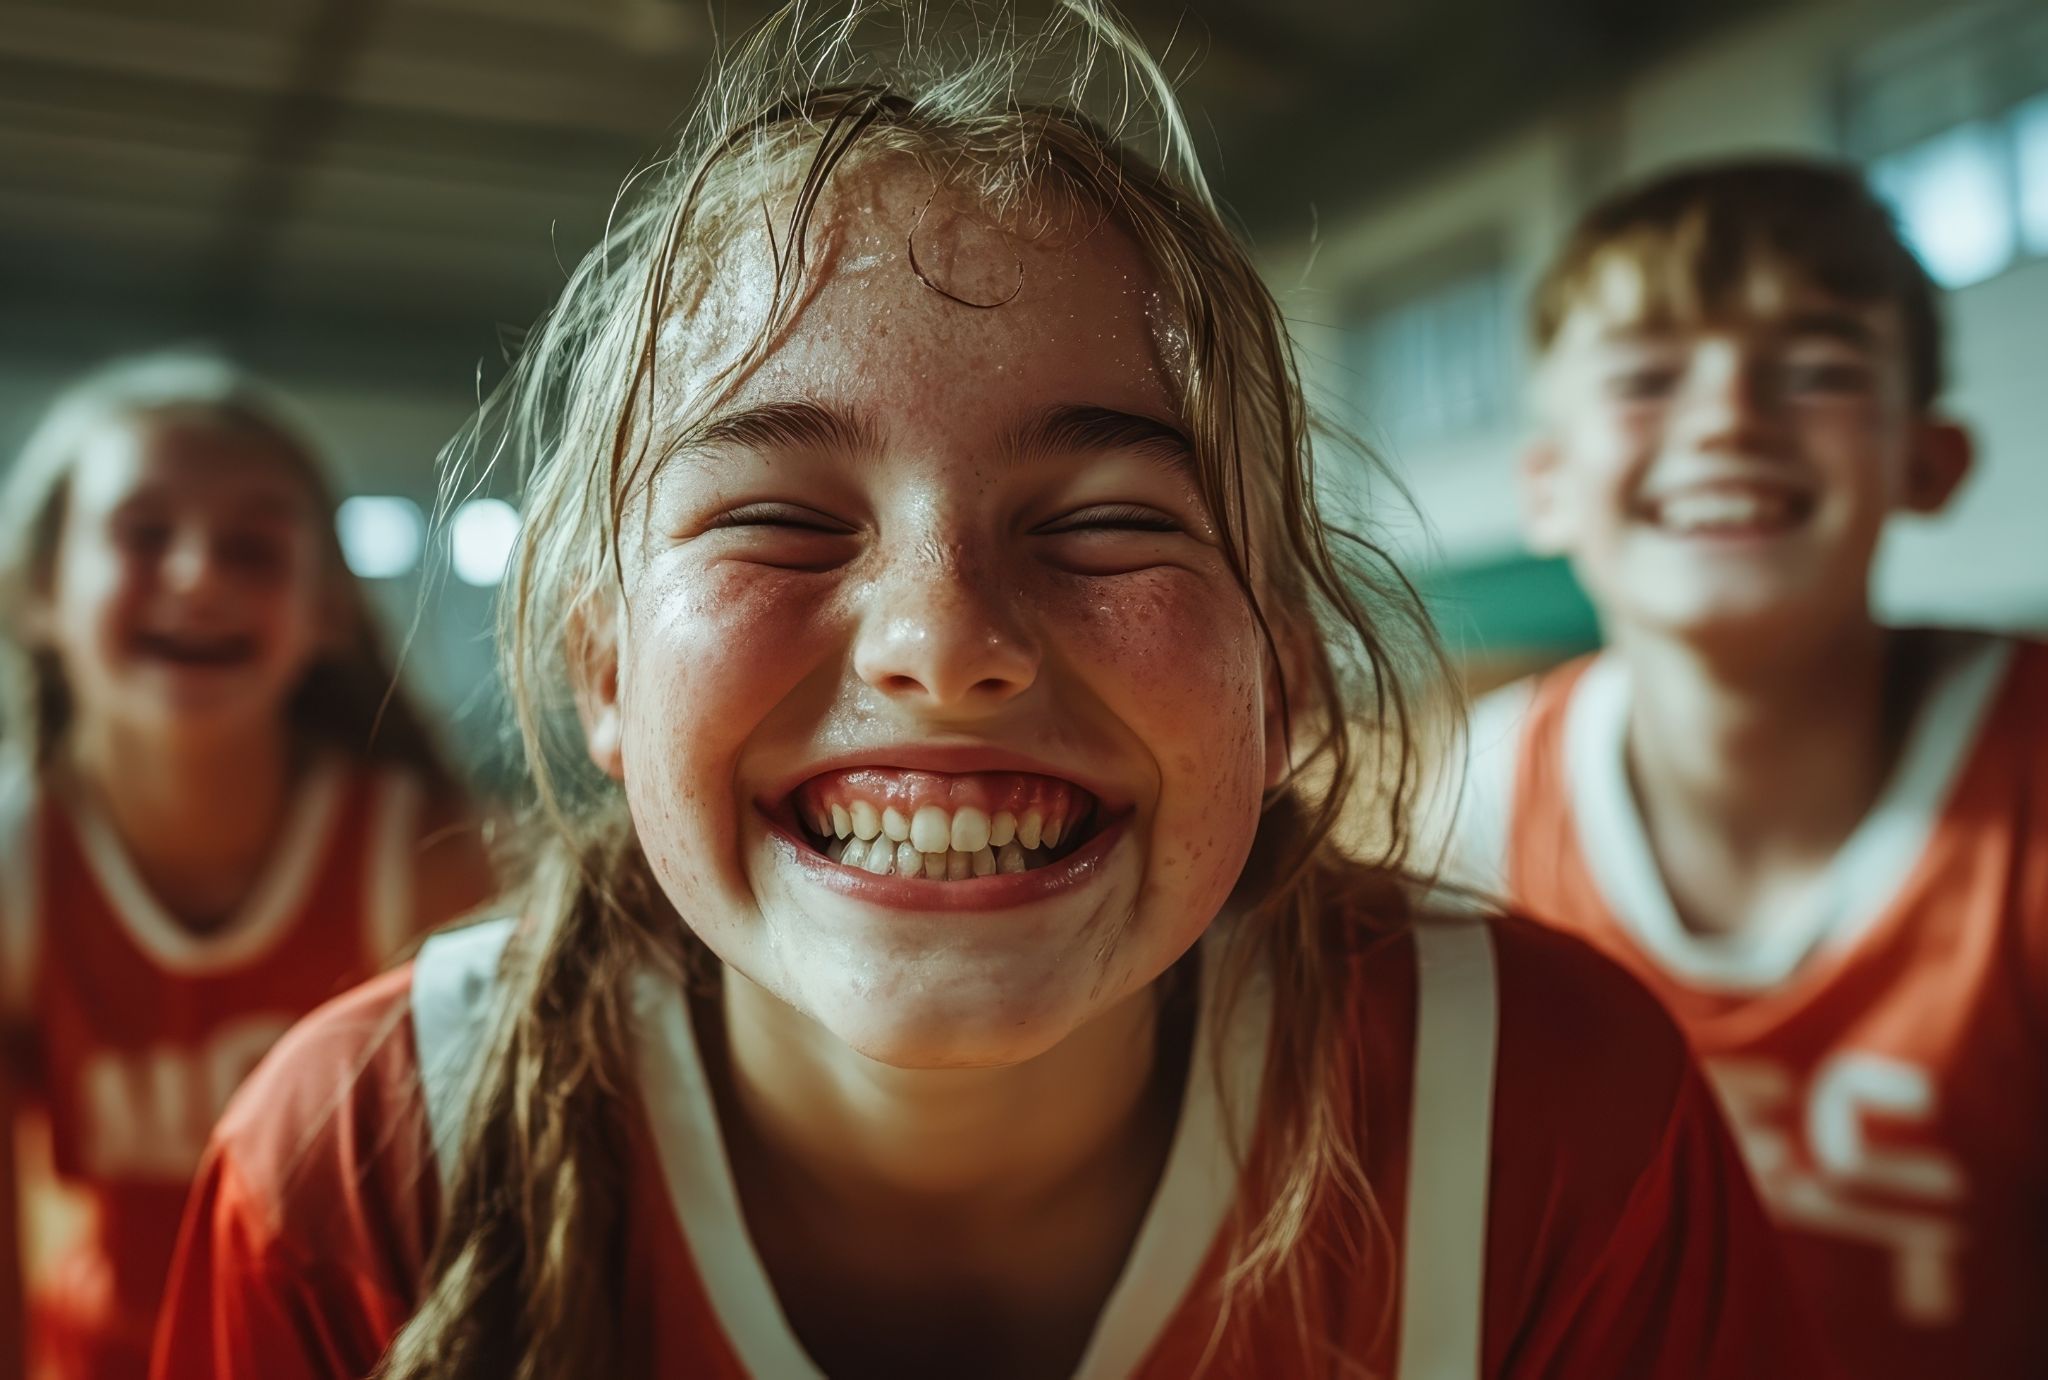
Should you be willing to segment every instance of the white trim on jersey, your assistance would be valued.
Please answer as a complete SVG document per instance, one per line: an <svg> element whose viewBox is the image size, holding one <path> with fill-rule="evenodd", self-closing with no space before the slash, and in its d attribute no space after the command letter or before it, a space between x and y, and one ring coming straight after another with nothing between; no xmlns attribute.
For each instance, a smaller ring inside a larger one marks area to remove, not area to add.
<svg viewBox="0 0 2048 1380"><path fill-rule="evenodd" d="M1218 1007L1221 984L1213 980L1223 946L1209 944L1200 969L1200 1002L1183 1103L1167 1162L1135 1241L1076 1371L1076 1380L1120 1380L1138 1368L1185 1298L1239 1194L1239 1167L1249 1156L1272 1026L1272 991L1265 974L1246 984L1226 1026Z"/></svg>
<svg viewBox="0 0 2048 1380"><path fill-rule="evenodd" d="M1111 1291L1076 1373L1078 1380L1102 1380L1126 1375L1143 1360L1183 1299L1237 1195L1237 1166L1247 1148L1270 1032L1270 988L1262 983L1247 987L1236 1008L1237 1022L1221 1037L1215 1031L1213 963L1206 963L1191 1073L1164 1173L1118 1282ZM682 995L672 983L652 978L643 990L641 1087L652 1132L678 1218L694 1258L703 1264L702 1282L734 1351L751 1374L812 1379L821 1375L791 1330L748 1235ZM1218 1037L1226 1040L1223 1089L1209 1075Z"/></svg>
<svg viewBox="0 0 2048 1380"><path fill-rule="evenodd" d="M31 768L17 763L0 769L0 1026L31 1019L39 920L37 779Z"/></svg>
<svg viewBox="0 0 2048 1380"><path fill-rule="evenodd" d="M415 924L415 878L424 790L419 780L408 772L388 769L377 777L372 803L366 892L367 930L371 956L380 964L397 955L412 936Z"/></svg>
<svg viewBox="0 0 2048 1380"><path fill-rule="evenodd" d="M1960 637L1928 687L1893 772L1879 797L1800 905L1737 938L1701 936L1685 928L1669 895L1638 810L1625 759L1631 688L1624 664L1608 655L1597 659L1574 688L1566 713L1564 757L1581 852L1596 884L1613 913L1650 955L1676 976L1697 985L1730 991L1751 991L1780 984L1820 949L1851 946L1878 920L1923 856L1944 804L1972 750L2011 660L2012 643L2004 638Z"/></svg>
<svg viewBox="0 0 2048 1380"><path fill-rule="evenodd" d="M1418 983L1407 1206L1404 1225L1399 1380L1476 1380L1480 1373L1498 1011L1492 935L1483 920L1430 918L1414 926Z"/></svg>
<svg viewBox="0 0 2048 1380"><path fill-rule="evenodd" d="M1484 923L1446 918L1417 926L1417 1018L1414 1122L1406 1225L1400 1380L1477 1380L1483 1317L1485 1246L1497 1012L1492 938ZM1238 1196L1237 1169L1248 1151L1270 1038L1272 994L1265 980L1245 986L1226 1030L1216 1013L1215 963L1205 963L1189 1081L1167 1164L1136 1240L1076 1371L1077 1380L1112 1380L1138 1367L1176 1313ZM671 980L649 974L635 991L640 1086L646 1117L677 1220L726 1339L751 1374L817 1380L821 1374L792 1331L748 1233L683 992ZM460 1129L499 961L513 922L499 919L433 937L422 947L413 969L411 1010L430 1136L444 1192L452 1180ZM1220 1079L1209 1075L1221 1041Z"/></svg>
<svg viewBox="0 0 2048 1380"><path fill-rule="evenodd" d="M801 1380L822 1380L821 1374L794 1336L747 1231L716 1118L714 1099L697 1048L683 992L671 978L648 975L635 993L639 1043L639 1079L647 1120L679 1226L698 1265L701 1284L724 1333L748 1374Z"/></svg>
<svg viewBox="0 0 2048 1380"><path fill-rule="evenodd" d="M1465 729L1464 773L1458 782L1444 782L1435 789L1448 799L1437 808L1452 821L1443 833L1441 873L1445 881L1493 896L1506 896L1511 821L1524 724L1536 694L1536 682L1529 678L1488 694L1473 705Z"/></svg>
<svg viewBox="0 0 2048 1380"><path fill-rule="evenodd" d="M101 888L118 923L144 953L168 971L186 974L215 972L249 962L282 938L306 897L341 802L345 774L339 761L328 757L313 765L296 793L277 843L256 883L237 914L221 928L199 935L175 921L144 882L110 822L80 793L67 801L88 867Z"/></svg>
<svg viewBox="0 0 2048 1380"><path fill-rule="evenodd" d="M409 996L416 1056L431 1146L444 1193L450 1189L458 1159L463 1116L472 1088L475 1061L482 1048L490 998L504 949L515 929L512 918L498 918L435 934L423 944L414 961Z"/></svg>

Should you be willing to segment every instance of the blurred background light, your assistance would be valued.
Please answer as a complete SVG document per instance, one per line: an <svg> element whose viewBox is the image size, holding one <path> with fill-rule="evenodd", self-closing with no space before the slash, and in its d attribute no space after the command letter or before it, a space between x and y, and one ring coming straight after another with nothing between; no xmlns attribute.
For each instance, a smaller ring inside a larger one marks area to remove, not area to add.
<svg viewBox="0 0 2048 1380"><path fill-rule="evenodd" d="M502 580L520 525L516 509L505 501L493 498L481 498L465 502L455 511L450 528L452 565L457 576L467 584L483 587L496 585Z"/></svg>
<svg viewBox="0 0 2048 1380"><path fill-rule="evenodd" d="M1992 277L2008 266L2017 250L2010 185L2005 169L2002 142L1993 126L1974 120L1873 162L1870 175L1877 188L1895 208L1903 232L1933 279L1947 289L1963 288Z"/></svg>
<svg viewBox="0 0 2048 1380"><path fill-rule="evenodd" d="M2027 252L2038 255L2048 254L2048 94L2027 101L2015 110L2012 123L2018 178L2020 225Z"/></svg>
<svg viewBox="0 0 2048 1380"><path fill-rule="evenodd" d="M424 522L420 507L411 499L400 495L353 496L340 503L336 519L337 533L348 568L361 579L390 579L407 575L417 568L423 544Z"/></svg>

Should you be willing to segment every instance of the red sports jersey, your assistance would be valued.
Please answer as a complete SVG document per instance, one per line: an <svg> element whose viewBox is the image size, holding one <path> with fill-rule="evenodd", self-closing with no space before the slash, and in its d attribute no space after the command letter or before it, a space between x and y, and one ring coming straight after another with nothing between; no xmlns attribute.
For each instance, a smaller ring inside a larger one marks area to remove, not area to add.
<svg viewBox="0 0 2048 1380"><path fill-rule="evenodd" d="M1885 791L1804 906L1736 944L1688 932L1665 890L1632 794L1624 756L1630 687L1624 666L1609 657L1581 662L1490 699L1475 716L1467 819L1459 851L1469 875L1501 882L1515 904L1592 940L1647 982L1687 1031L1728 1111L1766 1204L1782 1229L1792 1271L1850 1374L1875 1379L1964 1375L1980 1380L2048 1375L2048 903L2048 647L1960 635L1942 645L1941 663Z"/></svg>
<svg viewBox="0 0 2048 1380"><path fill-rule="evenodd" d="M1348 968L1356 1146L1405 1261L1398 1283L1339 1267L1332 1222L1313 1223L1302 1319L1281 1299L1236 1308L1218 1333L1216 1282L1240 1227L1236 1151L1250 1139L1223 1109L1252 1106L1265 1069L1271 1004L1256 985L1227 1024L1204 996L1179 1125L1156 1195L1076 1374L1182 1380L1209 1358L1208 1375L1278 1378L1341 1373L1338 1357L1395 1380L1537 1377L1727 1380L1824 1375L1788 1302L1769 1231L1682 1038L1637 986L1575 942L1514 921L1431 920L1363 951ZM473 1052L509 921L431 940L414 967L379 979L310 1018L272 1054L222 1120L195 1195L157 1344L156 1375L275 1380L366 1375L414 1307ZM816 1377L748 1237L682 993L650 978L637 996L639 1088L626 1124L627 1219L617 1257L590 1262L618 1284L616 1319L628 1376ZM1221 1049L1224 1092L1208 1073Z"/></svg>
<svg viewBox="0 0 2048 1380"><path fill-rule="evenodd" d="M411 857L421 793L407 776L361 772L330 762L314 767L298 792L269 865L236 917L203 937L176 923L149 892L107 821L88 806L15 780L0 813L0 1015L29 1034L28 1093L47 1110L56 1172L90 1202L92 1226L51 1278L31 1282L35 1349L58 1376L103 1379L146 1375L149 1345L185 1199L213 1124L235 1087L295 1019L376 970L411 929Z"/></svg>

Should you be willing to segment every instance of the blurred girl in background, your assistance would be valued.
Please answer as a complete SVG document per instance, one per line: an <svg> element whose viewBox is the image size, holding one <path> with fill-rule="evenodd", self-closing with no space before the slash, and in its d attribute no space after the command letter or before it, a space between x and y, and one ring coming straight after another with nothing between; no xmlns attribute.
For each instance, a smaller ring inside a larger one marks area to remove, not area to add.
<svg viewBox="0 0 2048 1380"><path fill-rule="evenodd" d="M48 1163L89 1213L76 1241L32 1272L29 1333L39 1375L99 1380L142 1375L180 1213L209 1129L231 1091L286 1027L322 1000L375 972L421 930L481 902L491 881L461 790L394 681L361 588L345 568L334 531L334 503L315 451L283 402L227 365L170 354L115 364L60 397L17 461L0 502L0 587L8 635L0 732L0 1015L15 1106L0 1105L0 1128L30 1107L48 1127Z"/></svg>

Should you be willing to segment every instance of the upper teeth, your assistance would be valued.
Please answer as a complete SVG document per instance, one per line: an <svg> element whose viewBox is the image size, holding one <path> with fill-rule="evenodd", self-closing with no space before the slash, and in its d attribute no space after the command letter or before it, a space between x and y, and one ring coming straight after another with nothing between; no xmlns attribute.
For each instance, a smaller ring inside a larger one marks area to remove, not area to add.
<svg viewBox="0 0 2048 1380"><path fill-rule="evenodd" d="M1022 871L1050 860L1050 853L1067 831L1066 822L1035 807L1017 813L1006 810L991 814L971 805L950 810L935 804L921 806L908 816L895 806L882 807L857 798L845 804L807 806L805 820L816 834L828 840L827 853L836 861L877 873L952 879Z"/></svg>
<svg viewBox="0 0 2048 1380"><path fill-rule="evenodd" d="M1788 495L1750 490L1706 490L1673 495L1662 500L1657 509L1663 526L1681 531L1731 527L1743 527L1782 522L1791 517L1792 502Z"/></svg>

